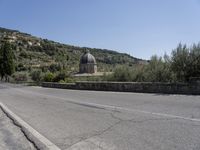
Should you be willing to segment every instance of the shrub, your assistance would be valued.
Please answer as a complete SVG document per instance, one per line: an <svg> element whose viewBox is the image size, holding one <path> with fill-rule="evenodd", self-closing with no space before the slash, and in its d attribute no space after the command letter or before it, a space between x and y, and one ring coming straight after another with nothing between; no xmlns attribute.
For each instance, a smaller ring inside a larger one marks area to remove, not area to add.
<svg viewBox="0 0 200 150"><path fill-rule="evenodd" d="M40 82L42 78L42 71L40 70L35 70L31 73L31 77L33 81Z"/></svg>
<svg viewBox="0 0 200 150"><path fill-rule="evenodd" d="M169 82L173 80L172 76L173 74L171 71L169 59L170 58L166 55L164 58L164 60L162 57L152 56L151 61L150 59L149 64L145 65L139 65L132 67L120 67L115 70L113 74L109 75L104 75L104 80L111 81L133 82Z"/></svg>
<svg viewBox="0 0 200 150"><path fill-rule="evenodd" d="M133 69L133 74L132 77L133 75L132 79L133 77L132 81L135 82L142 82L147 81L146 66L142 65L143 66L136 66L134 70Z"/></svg>
<svg viewBox="0 0 200 150"><path fill-rule="evenodd" d="M49 71L54 73L58 71L61 71L62 69L61 64L51 64L49 67Z"/></svg>
<svg viewBox="0 0 200 150"><path fill-rule="evenodd" d="M187 46L185 45L179 44L179 46L174 50L172 52L171 66L172 70L175 74L178 81L189 81L190 78L195 77L200 77L200 43L197 45L194 44L191 48L187 48Z"/></svg>
<svg viewBox="0 0 200 150"><path fill-rule="evenodd" d="M28 80L28 76L27 73L21 73L19 72L12 75L12 76L15 81L27 81Z"/></svg>
<svg viewBox="0 0 200 150"><path fill-rule="evenodd" d="M29 70L21 63L19 63L16 67L16 71L20 71L18 72L23 71Z"/></svg>
<svg viewBox="0 0 200 150"><path fill-rule="evenodd" d="M177 79L180 81L186 81L187 79L189 67L191 67L190 65L189 54L189 50L186 46L186 45L179 44L179 45L176 49L172 51L171 63L171 67L172 71L176 74Z"/></svg>
<svg viewBox="0 0 200 150"><path fill-rule="evenodd" d="M43 80L45 82L52 82L55 76L53 73L48 72L48 73L45 74Z"/></svg>
<svg viewBox="0 0 200 150"><path fill-rule="evenodd" d="M53 80L53 82L58 82L62 80L65 80L66 77L70 77L68 76L70 75L65 72L61 72L57 74Z"/></svg>
<svg viewBox="0 0 200 150"><path fill-rule="evenodd" d="M165 56L164 60L162 57L159 57L155 55L156 56L152 56L150 61L148 65L146 67L145 74L146 72L145 78L146 78L145 80L149 82L167 82L172 81L172 73L170 68L170 64L167 59L169 57Z"/></svg>
<svg viewBox="0 0 200 150"><path fill-rule="evenodd" d="M24 50L18 55L23 58L28 58L29 57L28 53Z"/></svg>
<svg viewBox="0 0 200 150"><path fill-rule="evenodd" d="M131 70L127 67L117 67L119 68L115 69L114 73L110 75L104 75L104 80L113 81L120 81L124 82L128 81L132 81L132 70Z"/></svg>
<svg viewBox="0 0 200 150"><path fill-rule="evenodd" d="M14 55L13 49L11 44L8 42L6 42L0 46L0 75L3 80L4 76L6 79L7 82L9 80L8 76L11 76L15 71Z"/></svg>
<svg viewBox="0 0 200 150"><path fill-rule="evenodd" d="M76 81L72 78L65 78L65 83L74 83Z"/></svg>

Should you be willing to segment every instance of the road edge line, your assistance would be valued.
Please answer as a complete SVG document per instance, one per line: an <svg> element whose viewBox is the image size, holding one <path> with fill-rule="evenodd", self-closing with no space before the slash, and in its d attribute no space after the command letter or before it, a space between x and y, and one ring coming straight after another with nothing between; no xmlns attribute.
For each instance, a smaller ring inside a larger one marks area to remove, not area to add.
<svg viewBox="0 0 200 150"><path fill-rule="evenodd" d="M14 113L10 110L7 106L0 102L0 107L5 114L20 128L30 142L32 142L37 149L42 150L62 150L59 148L53 143L34 129L27 123Z"/></svg>

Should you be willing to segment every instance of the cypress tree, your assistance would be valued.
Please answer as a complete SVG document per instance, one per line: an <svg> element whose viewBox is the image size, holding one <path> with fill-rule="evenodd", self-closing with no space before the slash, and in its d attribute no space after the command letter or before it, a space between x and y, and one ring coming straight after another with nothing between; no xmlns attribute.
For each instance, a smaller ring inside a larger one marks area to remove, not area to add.
<svg viewBox="0 0 200 150"><path fill-rule="evenodd" d="M6 77L6 81L8 81L8 76L11 76L14 72L14 54L11 47L10 43L6 42L3 44L2 45L0 51L0 72L1 78L2 80L5 76Z"/></svg>
<svg viewBox="0 0 200 150"><path fill-rule="evenodd" d="M5 71L4 73L5 70L4 69L4 65L3 61L4 63L3 58L3 48L1 45L0 50L0 71L1 81L5 75Z"/></svg>

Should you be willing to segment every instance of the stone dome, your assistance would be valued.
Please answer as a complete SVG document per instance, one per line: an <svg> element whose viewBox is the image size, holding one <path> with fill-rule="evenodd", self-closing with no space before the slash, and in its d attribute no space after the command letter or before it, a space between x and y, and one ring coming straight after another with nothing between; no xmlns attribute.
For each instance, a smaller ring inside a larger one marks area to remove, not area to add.
<svg viewBox="0 0 200 150"><path fill-rule="evenodd" d="M81 56L80 61L79 72L82 73L91 73L89 74L93 73L96 73L97 71L97 66L96 61L94 56L90 54L88 50Z"/></svg>
<svg viewBox="0 0 200 150"><path fill-rule="evenodd" d="M89 51L86 51L85 54L83 54L80 60L80 64L96 64L96 59L95 58L92 54L91 55Z"/></svg>

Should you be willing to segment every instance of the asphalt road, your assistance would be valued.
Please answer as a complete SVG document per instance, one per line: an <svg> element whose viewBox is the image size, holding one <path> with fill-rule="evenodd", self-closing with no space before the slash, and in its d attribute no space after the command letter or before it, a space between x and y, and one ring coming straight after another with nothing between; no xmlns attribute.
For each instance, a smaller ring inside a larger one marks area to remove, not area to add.
<svg viewBox="0 0 200 150"><path fill-rule="evenodd" d="M0 84L0 101L6 105L14 112L39 132L62 149L73 150L158 150L200 150L200 96L170 95L149 94L129 93L105 92L54 89L35 87L27 87L4 84Z"/></svg>
<svg viewBox="0 0 200 150"><path fill-rule="evenodd" d="M32 143L27 140L27 139L21 131L21 129L13 123L13 121L9 119L1 109L0 110L0 150L36 150L36 149Z"/></svg>

